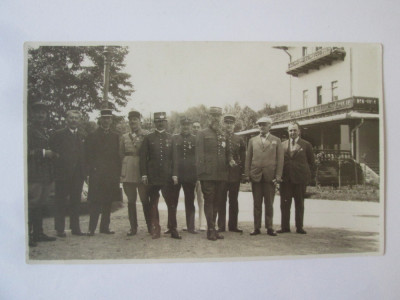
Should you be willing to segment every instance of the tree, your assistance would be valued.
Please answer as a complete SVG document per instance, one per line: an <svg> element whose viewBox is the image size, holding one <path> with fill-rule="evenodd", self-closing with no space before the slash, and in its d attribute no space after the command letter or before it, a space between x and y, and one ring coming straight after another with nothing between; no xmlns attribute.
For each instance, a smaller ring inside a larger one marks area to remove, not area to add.
<svg viewBox="0 0 400 300"><path fill-rule="evenodd" d="M58 127L63 123L65 112L72 109L80 110L84 116L96 109L101 109L103 103L104 57L105 46L39 46L41 47L28 49L28 108L30 103L38 101L46 101L50 106L50 116L49 120L51 127ZM111 108L117 111L119 107L123 107L127 104L128 98L134 91L133 86L129 79L132 75L122 72L125 66L124 61L128 51L127 47L112 46L108 47L110 60L109 101Z"/></svg>

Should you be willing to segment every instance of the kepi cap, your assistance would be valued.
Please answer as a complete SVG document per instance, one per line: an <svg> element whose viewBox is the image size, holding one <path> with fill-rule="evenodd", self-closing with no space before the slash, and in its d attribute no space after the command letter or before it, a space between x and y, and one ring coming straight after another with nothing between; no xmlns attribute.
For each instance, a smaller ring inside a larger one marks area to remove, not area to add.
<svg viewBox="0 0 400 300"><path fill-rule="evenodd" d="M191 124L193 123L191 119L189 117L185 116L181 116L180 119L180 124L183 125L187 124Z"/></svg>
<svg viewBox="0 0 400 300"><path fill-rule="evenodd" d="M214 115L222 115L222 108L218 107L210 107L209 112L209 114Z"/></svg>
<svg viewBox="0 0 400 300"><path fill-rule="evenodd" d="M113 116L112 111L112 109L102 109L100 112L100 117L111 117Z"/></svg>
<svg viewBox="0 0 400 300"><path fill-rule="evenodd" d="M224 122L228 123L229 122L234 123L236 121L236 117L234 115L230 114L225 114L223 118Z"/></svg>
<svg viewBox="0 0 400 300"><path fill-rule="evenodd" d="M128 114L128 119L133 118L133 117L138 118L140 119L141 117L141 115L139 111L132 109Z"/></svg>
<svg viewBox="0 0 400 300"><path fill-rule="evenodd" d="M154 121L160 121L167 120L166 113L164 112L155 112L154 115Z"/></svg>

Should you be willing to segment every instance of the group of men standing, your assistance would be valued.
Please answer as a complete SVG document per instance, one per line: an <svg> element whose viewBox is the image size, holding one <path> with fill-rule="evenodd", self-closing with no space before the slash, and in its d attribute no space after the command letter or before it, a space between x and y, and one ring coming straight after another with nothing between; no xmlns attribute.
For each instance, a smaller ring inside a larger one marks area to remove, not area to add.
<svg viewBox="0 0 400 300"><path fill-rule="evenodd" d="M226 205L229 198L229 214L228 231L243 233L238 226L238 199L240 183L250 181L254 200L254 230L251 235L261 234L262 202L265 206L265 225L268 235L276 236L272 223L275 188L280 183L281 195L282 227L278 233L290 232L290 210L292 197L295 201L297 233L306 233L303 228L304 202L305 188L310 179L314 164L314 159L311 145L299 137L300 130L298 124L289 125L289 140L281 143L280 139L268 133L273 121L267 116L257 121L261 134L250 139L247 146L242 138L234 134L235 116L224 114L221 125L222 108L210 107L208 116L209 126L203 130L199 130L200 124L185 116L180 117L180 133L173 135L167 132L167 117L165 112L154 113L155 130L151 133L141 128L141 113L132 109L128 115L130 131L120 137L111 130L112 113L110 109L101 110L98 129L84 138L78 127L81 117L80 111L68 111L66 115L67 126L49 136L44 126L47 114L47 106L39 101L31 106L32 120L28 128L28 198L29 246L36 246L36 242L56 240L43 233L41 211L50 190L53 179L55 183L55 227L58 237L65 238L65 215L69 211L72 235L94 236L100 214L100 233L113 234L110 226L111 203L120 197L120 181L128 198L129 236L136 235L138 227L136 205L138 193L142 205L147 228L153 239L161 238L161 231L158 204L161 191L168 208L167 234L176 239L182 239L177 229L177 208L181 187L184 193L187 233L197 234L195 226L195 194L199 205L199 226L202 230L203 197L207 228L207 239L214 241L225 238L220 234L226 230ZM84 179L88 180L89 228L87 233L82 232L79 225L79 207Z"/></svg>

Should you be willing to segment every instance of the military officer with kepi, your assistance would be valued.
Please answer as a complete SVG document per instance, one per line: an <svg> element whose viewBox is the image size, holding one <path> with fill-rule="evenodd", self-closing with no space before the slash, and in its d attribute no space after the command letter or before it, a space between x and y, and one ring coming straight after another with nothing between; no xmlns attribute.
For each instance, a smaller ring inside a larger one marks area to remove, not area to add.
<svg viewBox="0 0 400 300"><path fill-rule="evenodd" d="M238 214L239 210L238 203L238 197L241 180L245 178L244 171L246 147L242 138L234 134L234 129L236 118L234 115L228 114L223 117L226 136L229 141L229 148L232 158L235 162L234 166L229 166L228 171L228 180L226 184L226 188L223 201L218 212L218 232L225 232L226 218L226 205L227 199L229 196L229 216L228 227L229 231L241 233L244 232L238 228Z"/></svg>
<svg viewBox="0 0 400 300"><path fill-rule="evenodd" d="M129 125L131 131L126 133L121 137L119 150L122 163L121 174L121 180L125 194L127 195L128 201L128 215L131 228L127 235L131 236L136 234L138 225L137 219L136 202L138 192L143 208L144 215L149 233L151 231L150 208L150 202L147 191L147 186L143 184L141 180L139 160L140 156L140 149L145 135L147 135L148 131L141 129L141 113L135 110L131 110L128 115Z"/></svg>
<svg viewBox="0 0 400 300"><path fill-rule="evenodd" d="M180 118L181 132L182 133L174 135L172 139L173 145L173 180L178 183L174 187L174 202L178 203L180 189L183 188L185 200L186 223L188 232L194 234L198 233L195 229L195 208L194 203L195 193L194 195L197 178L195 159L195 144L196 138L191 132L192 121L187 117L184 116Z"/></svg>
<svg viewBox="0 0 400 300"><path fill-rule="evenodd" d="M109 234L115 234L109 229L112 202L117 200L119 193L119 189L121 166L119 152L119 136L115 133L111 131L112 117L112 109L102 109L99 121L101 126L98 129L88 136L85 145L85 154L89 172L89 182L88 197L90 217L89 224L89 229L88 236L94 236L100 214L101 212L100 233Z"/></svg>
<svg viewBox="0 0 400 300"><path fill-rule="evenodd" d="M156 112L154 115L155 131L144 137L140 155L140 168L143 183L149 185L148 190L150 201L150 213L152 225L152 239L160 238L160 234L161 228L159 222L158 202L160 196L159 191L161 191L168 207L168 220L169 230L172 238L181 239L177 231L177 222L176 218L177 208L177 201L173 196L172 165L172 135L166 132L167 120L165 112Z"/></svg>
<svg viewBox="0 0 400 300"><path fill-rule="evenodd" d="M207 234L207 239L214 241L218 239L225 238L215 230L215 226L218 209L224 196L225 184L228 178L228 164L231 160L226 138L224 133L220 127L220 122L222 113L222 109L218 107L211 107L209 113L209 127L199 132L196 141L196 163L198 177L201 183L201 186L204 197L204 209L206 217L208 229Z"/></svg>

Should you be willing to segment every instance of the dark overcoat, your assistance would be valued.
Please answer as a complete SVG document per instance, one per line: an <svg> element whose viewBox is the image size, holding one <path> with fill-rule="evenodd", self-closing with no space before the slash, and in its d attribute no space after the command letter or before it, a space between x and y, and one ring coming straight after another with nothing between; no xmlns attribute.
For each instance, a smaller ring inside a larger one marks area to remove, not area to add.
<svg viewBox="0 0 400 300"><path fill-rule="evenodd" d="M197 181L196 164L195 156L196 146L196 137L191 134L188 135L178 134L173 136L173 175L178 177L179 182L184 183L194 183Z"/></svg>
<svg viewBox="0 0 400 300"><path fill-rule="evenodd" d="M155 131L143 137L144 138L140 152L140 166L141 176L147 176L150 185L164 185L172 182L172 164L173 160L172 149L172 136L164 130L162 133Z"/></svg>
<svg viewBox="0 0 400 300"><path fill-rule="evenodd" d="M56 181L65 181L71 180L73 176L79 176L79 179L83 180L85 176L84 147L84 135L78 130L76 134L74 134L67 128L56 131L51 137L49 142L51 150L58 154L57 158L54 161L54 177Z"/></svg>
<svg viewBox="0 0 400 300"><path fill-rule="evenodd" d="M29 125L27 130L28 148L28 183L42 183L46 184L51 182L53 179L53 170L52 159L43 157L43 150L49 150L49 136L48 132L45 128L41 128L33 125Z"/></svg>
<svg viewBox="0 0 400 300"><path fill-rule="evenodd" d="M85 144L85 160L86 160L89 177L89 183L88 200L92 202L113 201L117 201L119 196L119 186L121 166L119 152L119 137L116 133L112 132L105 133L103 129L100 126L98 129L87 137ZM113 195L113 196L105 198L104 195Z"/></svg>
<svg viewBox="0 0 400 300"><path fill-rule="evenodd" d="M305 140L300 138L296 144L294 153L290 153L289 144L289 140L283 141L284 157L284 161L283 174L282 179L286 182L290 182L296 184L303 184L307 185L310 181L313 173L314 173L315 160L312 147L310 143Z"/></svg>
<svg viewBox="0 0 400 300"><path fill-rule="evenodd" d="M196 141L196 154L197 174L199 180L224 181L227 181L228 177L229 148L226 137L222 132L218 132L210 128L206 128L198 133Z"/></svg>

